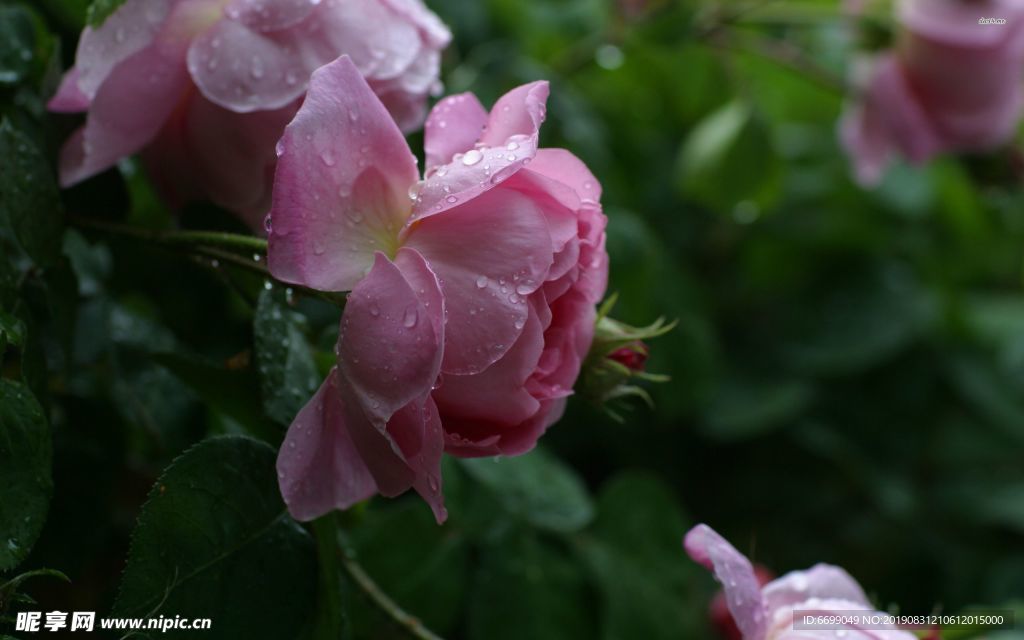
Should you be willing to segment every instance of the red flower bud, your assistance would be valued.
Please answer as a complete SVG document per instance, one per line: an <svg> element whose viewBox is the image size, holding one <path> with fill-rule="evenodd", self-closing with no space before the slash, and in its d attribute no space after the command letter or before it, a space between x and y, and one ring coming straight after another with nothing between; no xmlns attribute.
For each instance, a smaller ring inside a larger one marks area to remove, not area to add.
<svg viewBox="0 0 1024 640"><path fill-rule="evenodd" d="M633 371L643 371L644 367L649 355L649 350L646 344L640 340L628 346L623 347L614 351L606 357L621 364Z"/></svg>

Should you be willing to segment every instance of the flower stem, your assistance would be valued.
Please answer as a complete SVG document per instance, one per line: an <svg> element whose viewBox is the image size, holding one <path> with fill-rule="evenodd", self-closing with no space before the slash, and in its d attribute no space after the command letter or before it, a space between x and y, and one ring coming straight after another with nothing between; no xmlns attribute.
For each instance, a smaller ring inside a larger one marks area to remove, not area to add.
<svg viewBox="0 0 1024 640"><path fill-rule="evenodd" d="M108 234L134 238L154 243L166 245L197 246L210 246L231 249L251 251L257 253L265 253L267 249L267 241L258 237L223 232L176 230L153 230L80 216L68 216L68 222L73 226L103 232Z"/></svg>
<svg viewBox="0 0 1024 640"><path fill-rule="evenodd" d="M442 640L439 636L427 629L419 619L405 611L386 594L367 573L355 558L355 554L345 538L343 533L339 532L337 539L337 549L342 567L354 583L384 615L388 617L410 637L419 640Z"/></svg>
<svg viewBox="0 0 1024 640"><path fill-rule="evenodd" d="M269 280L274 279L266 264L267 241L253 236L213 231L154 230L78 216L67 216L69 225L85 230L94 231L117 237L134 239L158 245L196 258L199 264L217 270L222 265L228 265L251 272ZM344 293L325 292L287 283L280 284L308 297L319 298L336 306L344 307L345 299ZM246 256L237 252L245 250Z"/></svg>
<svg viewBox="0 0 1024 640"><path fill-rule="evenodd" d="M340 555L337 544L338 526L336 513L332 512L312 522L312 528L317 546L319 570L317 606L313 637L317 640L336 640L344 636L345 618L342 606L344 596L339 563Z"/></svg>

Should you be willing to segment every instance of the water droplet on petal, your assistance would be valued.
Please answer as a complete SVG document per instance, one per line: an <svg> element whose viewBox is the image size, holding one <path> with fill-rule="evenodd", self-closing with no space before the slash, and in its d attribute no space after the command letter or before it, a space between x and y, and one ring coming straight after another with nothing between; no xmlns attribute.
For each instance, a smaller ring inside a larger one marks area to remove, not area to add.
<svg viewBox="0 0 1024 640"><path fill-rule="evenodd" d="M476 283L477 288L483 289L488 286L489 281L486 276L481 275L481 276L477 278Z"/></svg>
<svg viewBox="0 0 1024 640"><path fill-rule="evenodd" d="M417 323L418 319L418 311L413 307L409 307L405 312L403 320L403 326L410 329L414 327Z"/></svg>
<svg viewBox="0 0 1024 640"><path fill-rule="evenodd" d="M471 149L463 155L462 160L463 165L467 166L471 166L476 164L480 162L483 158L483 154L479 150L475 149Z"/></svg>

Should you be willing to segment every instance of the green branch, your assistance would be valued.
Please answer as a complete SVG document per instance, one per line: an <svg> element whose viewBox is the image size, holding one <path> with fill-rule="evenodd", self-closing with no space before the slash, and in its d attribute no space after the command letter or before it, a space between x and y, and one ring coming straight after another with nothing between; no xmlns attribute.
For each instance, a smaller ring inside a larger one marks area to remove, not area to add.
<svg viewBox="0 0 1024 640"><path fill-rule="evenodd" d="M443 640L439 636L427 629L419 619L405 611L386 594L367 573L355 558L355 553L345 539L343 534L339 532L337 539L337 551L342 567L355 584L381 612L398 626L410 637L419 640Z"/></svg>
<svg viewBox="0 0 1024 640"><path fill-rule="evenodd" d="M134 239L153 244L197 258L199 264L217 270L224 266L231 266L254 273L269 280L274 280L266 264L267 240L253 236L213 231L168 230L154 230L78 216L68 216L67 220L70 225L83 230L97 232L116 237ZM340 307L344 307L346 294L320 291L288 283L280 284L308 297L318 298Z"/></svg>

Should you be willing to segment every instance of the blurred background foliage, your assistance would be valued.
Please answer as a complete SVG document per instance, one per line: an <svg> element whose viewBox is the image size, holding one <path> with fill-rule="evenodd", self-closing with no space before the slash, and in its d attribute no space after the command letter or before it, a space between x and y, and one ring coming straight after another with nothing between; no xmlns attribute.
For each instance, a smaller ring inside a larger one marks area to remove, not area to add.
<svg viewBox="0 0 1024 640"><path fill-rule="evenodd" d="M350 554L397 603L441 636L473 640L513 638L710 638L706 609L715 584L681 552L680 537L695 522L708 522L759 563L779 574L822 561L846 566L881 606L918 614L1024 601L1024 199L1019 148L916 167L895 165L877 190L858 189L834 134L853 50L885 39L888 13L881 9L858 23L842 17L835 0L431 0L455 36L443 65L447 93L474 91L486 105L519 83L546 77L553 87L543 143L572 149L603 183L616 318L640 325L660 315L679 319L677 330L653 343L648 370L671 375L671 383L650 387L657 409L636 406L620 424L579 399L542 441L543 450L520 459L447 461L444 477L452 518L439 528L418 499L375 500L344 515ZM0 421L8 437L0 450L0 572L59 569L71 582L35 577L15 594L0 585L0 618L19 608L112 611L209 612L216 637L305 637L315 632L314 541L280 512L272 468L274 447L331 362L338 312L332 306L272 286L253 274L65 224L85 216L152 228L243 229L226 214L206 205L168 212L133 161L61 194L53 182L56 151L77 120L45 114L44 104L72 57L88 0L2 0L0 9L0 350L3 354ZM349 581L342 585L351 637L392 639L402 633ZM203 557L227 557L185 588L163 573ZM208 497L219 492L246 502L228 515ZM230 553L250 532L266 553Z"/></svg>

